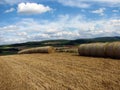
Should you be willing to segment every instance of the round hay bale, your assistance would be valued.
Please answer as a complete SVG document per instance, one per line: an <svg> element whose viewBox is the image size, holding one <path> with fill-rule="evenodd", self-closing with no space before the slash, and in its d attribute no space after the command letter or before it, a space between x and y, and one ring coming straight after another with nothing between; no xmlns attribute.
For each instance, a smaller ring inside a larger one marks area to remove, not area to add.
<svg viewBox="0 0 120 90"><path fill-rule="evenodd" d="M87 44L89 45L84 46L84 55L86 56L90 56L90 50L89 46L91 45Z"/></svg>
<svg viewBox="0 0 120 90"><path fill-rule="evenodd" d="M95 56L96 52L96 45L94 44L90 44L89 47L89 56Z"/></svg>
<svg viewBox="0 0 120 90"><path fill-rule="evenodd" d="M80 45L78 49L79 55L88 56L103 57L118 58L120 58L120 42L113 42L111 43L99 43L85 44Z"/></svg>
<svg viewBox="0 0 120 90"><path fill-rule="evenodd" d="M115 42L111 43L108 43L106 46L106 54L108 57L115 58L120 58L120 42Z"/></svg>
<svg viewBox="0 0 120 90"><path fill-rule="evenodd" d="M114 57L113 54L114 54L113 47L113 43L107 43L105 47L105 53L107 57Z"/></svg>
<svg viewBox="0 0 120 90"><path fill-rule="evenodd" d="M105 57L105 47L106 43L96 43L92 45L91 46L91 52L92 56L101 57Z"/></svg>
<svg viewBox="0 0 120 90"><path fill-rule="evenodd" d="M81 44L83 45L80 45L78 49L79 55L84 56L85 56L85 51L84 53L85 49L84 51L85 47L85 44Z"/></svg>
<svg viewBox="0 0 120 90"><path fill-rule="evenodd" d="M114 53L115 55L114 54L115 58L120 58L120 42L116 42L115 44L114 42Z"/></svg>
<svg viewBox="0 0 120 90"><path fill-rule="evenodd" d="M79 54L79 55L90 56L100 57L104 57L105 55L105 45L107 44L103 43L94 43L90 44L84 44L80 45L79 50L78 48Z"/></svg>
<svg viewBox="0 0 120 90"><path fill-rule="evenodd" d="M17 53L19 54L25 54L38 53L51 53L55 52L55 49L51 46L47 46L43 47L40 47L27 49L22 50Z"/></svg>
<svg viewBox="0 0 120 90"><path fill-rule="evenodd" d="M81 45L80 45L78 49L79 55L84 56L89 56L89 44L83 44Z"/></svg>

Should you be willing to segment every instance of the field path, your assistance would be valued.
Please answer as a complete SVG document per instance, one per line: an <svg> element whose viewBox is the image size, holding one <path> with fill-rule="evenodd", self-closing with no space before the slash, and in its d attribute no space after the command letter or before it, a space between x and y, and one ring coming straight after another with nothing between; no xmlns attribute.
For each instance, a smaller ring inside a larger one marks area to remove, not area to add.
<svg viewBox="0 0 120 90"><path fill-rule="evenodd" d="M0 90L120 90L120 60L106 59L102 58L82 57L70 54L59 53L55 53L53 54L32 54L16 55L4 56L0 56Z"/></svg>

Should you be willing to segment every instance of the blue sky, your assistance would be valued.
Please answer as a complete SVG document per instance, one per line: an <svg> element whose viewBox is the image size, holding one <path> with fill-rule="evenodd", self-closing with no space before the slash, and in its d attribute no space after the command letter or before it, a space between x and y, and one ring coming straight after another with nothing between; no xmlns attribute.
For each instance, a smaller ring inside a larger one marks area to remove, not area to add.
<svg viewBox="0 0 120 90"><path fill-rule="evenodd" d="M110 36L120 36L120 0L0 0L0 44L6 44L19 43L31 41L37 41L53 39L68 39L89 38L99 37Z"/></svg>

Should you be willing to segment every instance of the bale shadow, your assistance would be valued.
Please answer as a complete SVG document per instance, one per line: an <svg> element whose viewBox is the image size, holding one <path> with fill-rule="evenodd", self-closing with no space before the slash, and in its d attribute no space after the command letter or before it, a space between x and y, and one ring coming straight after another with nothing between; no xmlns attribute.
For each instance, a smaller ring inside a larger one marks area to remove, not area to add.
<svg viewBox="0 0 120 90"><path fill-rule="evenodd" d="M120 60L120 58L113 57L109 57L103 56L105 57L93 56L88 56L76 54L72 54L72 56L83 57L89 58L93 58L104 59L108 60L109 59L116 60Z"/></svg>

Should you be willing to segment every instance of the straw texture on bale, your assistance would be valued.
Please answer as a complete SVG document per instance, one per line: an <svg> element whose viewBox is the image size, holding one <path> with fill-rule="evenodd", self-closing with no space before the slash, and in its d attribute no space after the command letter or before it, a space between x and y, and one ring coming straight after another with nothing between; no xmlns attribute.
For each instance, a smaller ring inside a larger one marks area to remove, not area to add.
<svg viewBox="0 0 120 90"><path fill-rule="evenodd" d="M106 52L105 52L108 57L115 58L120 58L120 42L112 42L114 43L110 43L106 44Z"/></svg>
<svg viewBox="0 0 120 90"><path fill-rule="evenodd" d="M105 45L107 44L103 43L95 43L91 44L84 44L80 45L79 50L78 48L79 54L80 55L87 56L91 56L104 57L105 53Z"/></svg>
<svg viewBox="0 0 120 90"><path fill-rule="evenodd" d="M22 50L17 53L19 54L25 54L38 53L51 53L55 51L53 47L51 46L46 46L44 47L40 47L27 49Z"/></svg>
<svg viewBox="0 0 120 90"><path fill-rule="evenodd" d="M88 56L103 57L118 58L120 58L120 42L114 42L110 43L99 43L85 44L80 45L78 49L79 55L84 56Z"/></svg>

